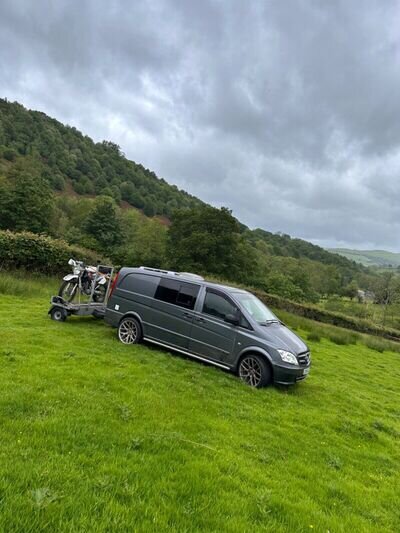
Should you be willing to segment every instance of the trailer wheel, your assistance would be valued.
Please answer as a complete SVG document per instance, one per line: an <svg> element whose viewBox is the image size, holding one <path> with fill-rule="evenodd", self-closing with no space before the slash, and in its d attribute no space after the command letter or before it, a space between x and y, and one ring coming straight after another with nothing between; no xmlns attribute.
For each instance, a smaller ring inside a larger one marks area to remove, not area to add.
<svg viewBox="0 0 400 533"><path fill-rule="evenodd" d="M57 307L53 307L51 310L50 314L50 318L55 321L59 321L61 322L65 321L67 317L67 313L63 308Z"/></svg>

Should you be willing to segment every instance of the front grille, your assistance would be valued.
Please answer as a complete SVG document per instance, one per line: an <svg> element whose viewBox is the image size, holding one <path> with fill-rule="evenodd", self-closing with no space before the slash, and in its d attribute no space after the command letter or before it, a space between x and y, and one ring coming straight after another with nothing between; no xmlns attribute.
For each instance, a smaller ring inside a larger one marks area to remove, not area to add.
<svg viewBox="0 0 400 533"><path fill-rule="evenodd" d="M304 352L300 354L298 354L297 358L300 366L308 366L310 362L310 352Z"/></svg>

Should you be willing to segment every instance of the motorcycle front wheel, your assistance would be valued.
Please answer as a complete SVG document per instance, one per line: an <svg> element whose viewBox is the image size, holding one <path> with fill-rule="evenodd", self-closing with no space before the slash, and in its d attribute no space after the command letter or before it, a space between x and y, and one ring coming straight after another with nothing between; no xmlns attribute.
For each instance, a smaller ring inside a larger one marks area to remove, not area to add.
<svg viewBox="0 0 400 533"><path fill-rule="evenodd" d="M68 281L63 281L63 282L60 287L58 295L64 299L65 301L70 302L74 299L78 286L78 284L74 282Z"/></svg>

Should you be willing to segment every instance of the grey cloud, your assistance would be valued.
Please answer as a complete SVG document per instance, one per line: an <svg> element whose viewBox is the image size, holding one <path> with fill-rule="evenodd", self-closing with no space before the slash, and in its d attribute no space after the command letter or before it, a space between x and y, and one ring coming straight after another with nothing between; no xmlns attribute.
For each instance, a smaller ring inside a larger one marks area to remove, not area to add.
<svg viewBox="0 0 400 533"><path fill-rule="evenodd" d="M155 170L159 175L211 203L229 206L244 223L274 231L282 231L320 243L399 248L399 236L400 106L400 43L398 30L399 2L362 1L325 3L319 0L290 2L229 0L122 2L89 1L85 2L3 0L0 5L0 95L43 111L82 130L97 140L107 138L118 142L127 156Z"/></svg>

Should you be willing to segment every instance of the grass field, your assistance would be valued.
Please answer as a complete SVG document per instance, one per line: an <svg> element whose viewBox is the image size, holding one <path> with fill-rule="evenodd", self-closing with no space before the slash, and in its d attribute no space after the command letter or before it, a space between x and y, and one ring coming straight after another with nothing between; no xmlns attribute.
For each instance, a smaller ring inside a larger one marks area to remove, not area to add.
<svg viewBox="0 0 400 533"><path fill-rule="evenodd" d="M71 318L65 323L54 323L47 318L48 297L53 287L43 290L44 279L30 283L29 296L7 294L9 283L0 288L0 532L69 531L132 531L331 532L400 531L400 355L387 351L380 353L360 344L339 345L310 333L313 362L310 378L292 389L252 390L227 373L148 346L125 346L117 342L115 332L98 320ZM25 281L15 284L22 290Z"/></svg>
<svg viewBox="0 0 400 533"><path fill-rule="evenodd" d="M365 319L378 326L387 325L385 326L400 330L400 303L395 303L387 306L386 311L383 305L375 304L371 302L366 303L362 303L346 298L332 297L328 299L324 299L319 302L319 306L328 311L342 313L348 316Z"/></svg>
<svg viewBox="0 0 400 533"><path fill-rule="evenodd" d="M328 250L343 256L351 260L362 264L365 266L373 266L388 267L386 266L396 267L400 266L400 254L382 250L357 250L338 248L328 249Z"/></svg>

